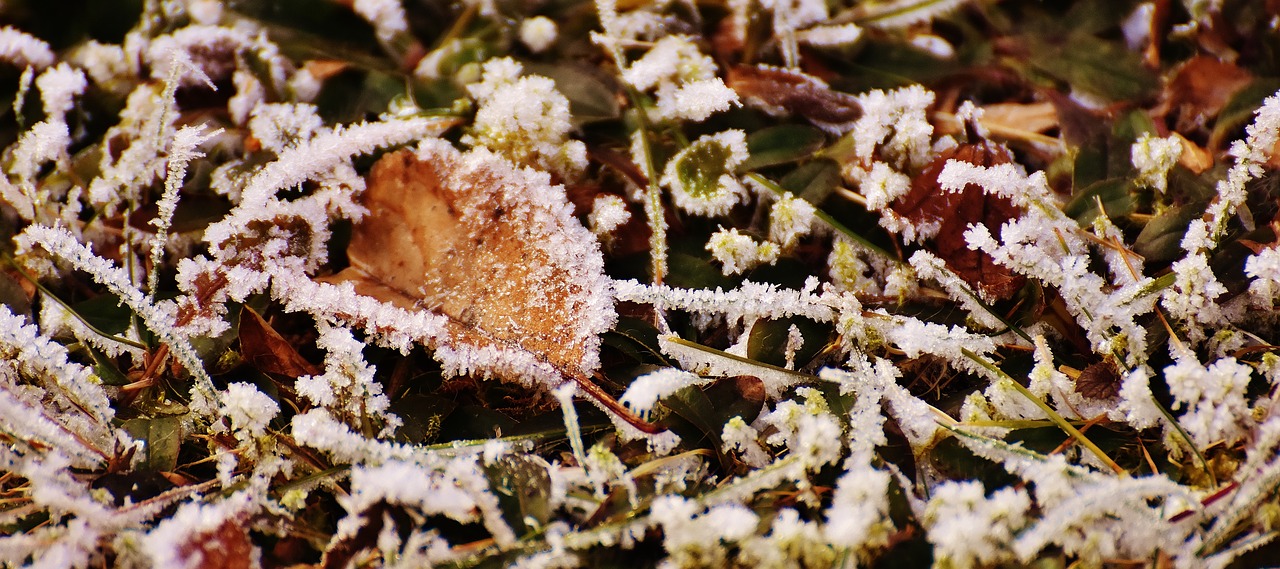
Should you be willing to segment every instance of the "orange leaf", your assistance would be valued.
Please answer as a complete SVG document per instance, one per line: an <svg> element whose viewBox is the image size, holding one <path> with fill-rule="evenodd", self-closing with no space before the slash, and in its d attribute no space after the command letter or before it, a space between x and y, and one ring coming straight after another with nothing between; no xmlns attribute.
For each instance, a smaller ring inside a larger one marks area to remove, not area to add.
<svg viewBox="0 0 1280 569"><path fill-rule="evenodd" d="M260 372L281 375L296 379L301 376L321 374L322 370L309 362L299 354L293 346L277 332L255 311L246 306L241 310L239 333L242 358Z"/></svg>
<svg viewBox="0 0 1280 569"><path fill-rule="evenodd" d="M599 365L599 336L615 322L610 281L603 273L603 260L595 237L576 220L560 186L552 186L546 173L516 169L508 162L482 149L462 154L441 140L424 144L418 152L402 151L385 156L372 168L363 201L370 213L355 227L347 253L352 266L329 280L353 282L357 292L408 310L428 310L447 317L446 336L430 346L449 369L554 386L567 377L586 377ZM511 362L530 359L553 366L560 374L549 378L544 366L522 367Z"/></svg>
<svg viewBox="0 0 1280 569"><path fill-rule="evenodd" d="M1167 83L1161 108L1156 111L1159 116L1172 112L1178 115L1178 130L1185 131L1191 130L1218 114L1234 94L1251 83L1254 78L1249 71L1210 56L1196 56L1182 64Z"/></svg>

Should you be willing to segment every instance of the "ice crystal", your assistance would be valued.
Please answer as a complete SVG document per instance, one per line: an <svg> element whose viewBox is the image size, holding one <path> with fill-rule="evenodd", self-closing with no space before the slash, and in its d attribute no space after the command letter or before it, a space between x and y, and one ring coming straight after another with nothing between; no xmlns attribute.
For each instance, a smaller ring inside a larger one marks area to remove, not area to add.
<svg viewBox="0 0 1280 569"><path fill-rule="evenodd" d="M545 51L555 42L558 32L557 26L553 20L544 16L538 16L524 20L521 24L519 32L521 42L533 52L538 53Z"/></svg>
<svg viewBox="0 0 1280 569"><path fill-rule="evenodd" d="M665 368L637 378L619 401L633 411L643 416L647 416L653 409L654 405L667 396L683 388L702 384L708 381L688 372L670 368Z"/></svg>
<svg viewBox="0 0 1280 569"><path fill-rule="evenodd" d="M721 264L723 273L727 275L739 274L762 264L771 264L777 260L779 252L778 246L770 242L759 242L750 236L738 232L737 228L727 229L722 228L712 235L707 244L706 249L711 252L713 258Z"/></svg>
<svg viewBox="0 0 1280 569"><path fill-rule="evenodd" d="M509 58L486 62L481 82L468 88L479 104L472 133L464 136L463 142L475 146L484 146L520 165L535 166L569 178L578 175L586 164L586 147L581 141L569 141L568 136L572 128L568 100L556 90L555 84L551 79L535 75L520 77L522 66Z"/></svg>
<svg viewBox="0 0 1280 569"><path fill-rule="evenodd" d="M0 60L8 61L21 68L31 67L38 68L44 68L54 64L55 56L49 45L36 37L9 26L0 28Z"/></svg>
<svg viewBox="0 0 1280 569"><path fill-rule="evenodd" d="M734 174L735 169L748 158L745 133L739 130L730 130L711 135L703 136L681 151L669 160L659 183L669 189L676 205L692 214L704 216L717 216L726 214L733 206L747 198L747 192Z"/></svg>
<svg viewBox="0 0 1280 569"><path fill-rule="evenodd" d="M1153 189L1160 193L1164 193L1167 189L1168 175L1182 153L1182 143L1175 137L1157 138L1145 132L1131 147L1131 160L1138 173L1135 184L1144 187Z"/></svg>
<svg viewBox="0 0 1280 569"><path fill-rule="evenodd" d="M853 126L852 132L856 155L867 162L878 148L889 164L899 169L909 166L920 167L926 163L930 154L933 128L925 116L925 111L934 101L934 94L918 86L911 86L888 92L876 90L857 97L864 113Z"/></svg>

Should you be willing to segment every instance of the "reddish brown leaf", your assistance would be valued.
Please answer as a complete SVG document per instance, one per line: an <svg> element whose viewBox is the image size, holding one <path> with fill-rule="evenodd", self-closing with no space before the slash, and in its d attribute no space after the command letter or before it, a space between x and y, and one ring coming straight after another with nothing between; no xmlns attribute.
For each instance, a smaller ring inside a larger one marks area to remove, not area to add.
<svg viewBox="0 0 1280 569"><path fill-rule="evenodd" d="M302 357L290 343L278 333L255 311L246 306L241 310L239 333L239 339L241 347L241 354L244 360L261 372L286 376L292 378L309 375L318 375L323 372L319 367L312 364Z"/></svg>
<svg viewBox="0 0 1280 569"><path fill-rule="evenodd" d="M254 547L249 538L248 531L238 520L228 520L209 532L189 536L189 540L178 548L178 554L184 562L181 566L201 569L239 569L252 566Z"/></svg>
<svg viewBox="0 0 1280 569"><path fill-rule="evenodd" d="M799 115L819 126L830 127L852 123L863 114L860 105L853 96L830 88L826 83L815 77L796 71L767 66L751 66L739 65L728 68L726 83L749 105L774 116Z"/></svg>
<svg viewBox="0 0 1280 569"><path fill-rule="evenodd" d="M1075 391L1080 394L1093 399L1108 399L1118 396L1120 388L1121 379L1114 363L1106 360L1088 365L1076 379Z"/></svg>
<svg viewBox="0 0 1280 569"><path fill-rule="evenodd" d="M980 223L997 235L1001 225L1019 216L1020 212L1008 199L987 194L981 187L971 183L958 193L941 190L937 179L948 161L953 159L987 167L1012 162L1012 156L1002 147L984 141L976 144L964 144L942 153L914 179L911 190L892 204L892 209L916 226L939 224L939 229L930 247L954 271L970 285L978 289L986 297L998 300L1008 299L1021 288L1025 281L1024 277L997 263L986 253L969 249L963 233L973 224Z"/></svg>
<svg viewBox="0 0 1280 569"><path fill-rule="evenodd" d="M1177 130L1185 132L1202 126L1206 120L1216 116L1236 92L1250 84L1253 79L1252 73L1233 64L1208 56L1196 56L1181 65L1166 85L1161 106L1156 112L1161 116L1176 112L1177 120Z"/></svg>

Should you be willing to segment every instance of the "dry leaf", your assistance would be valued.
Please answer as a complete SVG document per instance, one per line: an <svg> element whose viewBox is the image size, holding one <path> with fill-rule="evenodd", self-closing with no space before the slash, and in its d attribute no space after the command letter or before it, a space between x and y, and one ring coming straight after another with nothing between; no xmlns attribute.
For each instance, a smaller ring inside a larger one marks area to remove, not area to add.
<svg viewBox="0 0 1280 569"><path fill-rule="evenodd" d="M1254 77L1249 71L1210 56L1196 56L1181 65L1164 88L1164 99L1156 112L1157 116L1164 116L1169 113L1177 113L1177 130L1185 132L1201 126L1209 119L1216 116L1236 92L1250 84Z"/></svg>
<svg viewBox="0 0 1280 569"><path fill-rule="evenodd" d="M444 141L428 141L416 153L404 150L385 156L373 167L362 202L370 211L355 228L347 253L352 266L331 280L353 282L358 293L410 310L428 310L447 317L446 336L431 347L441 361L456 358L447 368L483 375L498 375L528 383L558 384L566 377L588 377L599 365L599 336L615 322L610 281L603 273L603 260L595 237L574 218L562 187L551 185L548 174L518 168L482 148L462 154ZM548 377L543 365L537 369L513 367L514 360L528 361L530 356L559 370L559 377Z"/></svg>
<svg viewBox="0 0 1280 569"><path fill-rule="evenodd" d="M984 106L981 124L991 130L1013 130L1029 132L1042 133L1058 127L1059 122L1056 107L1050 102L1044 102L1024 104L1012 103L999 103Z"/></svg>
<svg viewBox="0 0 1280 569"><path fill-rule="evenodd" d="M1176 138L1180 143L1182 150L1179 159L1179 163L1198 176L1213 166L1214 159L1211 153L1206 149L1187 139L1177 132L1172 132L1170 135Z"/></svg>
<svg viewBox="0 0 1280 569"><path fill-rule="evenodd" d="M178 554L184 562L182 566L200 569L236 569L253 566L254 547L250 540L247 529L238 520L230 519L210 531L189 536L189 540L178 548Z"/></svg>
<svg viewBox="0 0 1280 569"><path fill-rule="evenodd" d="M726 84L741 96L746 103L773 116L800 115L820 127L832 128L851 124L861 116L862 108L854 96L832 89L820 79L797 71L767 66L751 66L739 65L728 68Z"/></svg>
<svg viewBox="0 0 1280 569"><path fill-rule="evenodd" d="M309 362L299 354L292 344L278 333L255 311L245 305L240 314L239 337L242 358L256 369L262 372L286 376L295 379L301 376L318 375L323 372L319 367Z"/></svg>
<svg viewBox="0 0 1280 569"><path fill-rule="evenodd" d="M941 190L937 179L949 159L959 160L986 167L1013 162L1007 149L985 141L974 144L964 144L942 153L913 180L911 190L892 204L892 209L918 227L936 223L941 225L930 247L958 275L988 298L999 300L1008 299L1022 287L1026 278L997 263L987 253L969 249L963 233L973 224L982 223L994 234L998 234L1001 225L1021 214L1008 198L991 195L975 184L968 184L960 193Z"/></svg>
<svg viewBox="0 0 1280 569"><path fill-rule="evenodd" d="M1091 364L1084 369L1075 380L1075 391L1080 394L1093 399L1108 399L1118 396L1121 385L1121 379L1114 363L1110 361L1102 361Z"/></svg>

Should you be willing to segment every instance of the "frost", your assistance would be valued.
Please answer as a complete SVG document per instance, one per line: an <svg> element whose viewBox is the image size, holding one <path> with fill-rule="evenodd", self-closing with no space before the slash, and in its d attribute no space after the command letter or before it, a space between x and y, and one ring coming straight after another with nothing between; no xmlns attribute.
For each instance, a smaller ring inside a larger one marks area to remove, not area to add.
<svg viewBox="0 0 1280 569"><path fill-rule="evenodd" d="M770 209L769 224L769 238L785 250L792 248L801 237L809 234L816 220L816 208L807 201L788 193L777 200Z"/></svg>
<svg viewBox="0 0 1280 569"><path fill-rule="evenodd" d="M558 30L554 21L544 16L538 16L521 21L519 33L521 42L534 53L540 53L546 50L556 41Z"/></svg>
<svg viewBox="0 0 1280 569"><path fill-rule="evenodd" d="M759 242L750 236L739 233L736 228L726 230L722 228L711 236L707 244L706 249L711 252L713 258L721 264L723 273L727 275L739 274L762 264L772 264L776 261L780 251L776 244L768 242Z"/></svg>
<svg viewBox="0 0 1280 569"><path fill-rule="evenodd" d="M48 44L41 40L31 35L9 26L0 28L0 59L11 63L20 68L30 67L41 68L51 66L55 60L55 56Z"/></svg>
<svg viewBox="0 0 1280 569"><path fill-rule="evenodd" d="M279 406L269 397L250 384L240 382L230 384L220 399L220 413L229 419L233 429L242 431L251 436L262 436L268 424L279 412Z"/></svg>
<svg viewBox="0 0 1280 569"><path fill-rule="evenodd" d="M740 104L736 93L727 87L715 74L717 67L711 57L701 53L696 45L687 36L671 35L658 40L646 54L623 70L621 78L640 91L656 91L656 118L660 120L681 120L704 121L713 113L726 110L732 106Z"/></svg>
<svg viewBox="0 0 1280 569"><path fill-rule="evenodd" d="M1249 291L1259 305L1264 308L1272 308L1280 298L1280 249L1272 248L1265 249L1247 258L1245 266L1245 274L1252 278L1249 287Z"/></svg>
<svg viewBox="0 0 1280 569"><path fill-rule="evenodd" d="M748 193L733 173L748 157L745 133L739 130L729 130L712 135L703 136L678 153L668 161L659 183L670 190L674 201L678 207L692 214L704 216L717 216L726 214L733 206L746 199Z"/></svg>
<svg viewBox="0 0 1280 569"><path fill-rule="evenodd" d="M855 154L864 161L870 161L878 147L886 162L900 170L906 167L920 168L929 160L933 128L924 113L934 101L934 94L918 86L911 86L888 92L877 90L858 96L858 100L865 114L855 122L852 132Z"/></svg>
<svg viewBox="0 0 1280 569"><path fill-rule="evenodd" d="M1145 132L1131 147L1131 160L1138 173L1137 177L1134 182L1137 186L1153 189L1162 194L1166 191L1168 182L1168 175L1182 153L1182 143L1175 137L1157 138Z"/></svg>
<svg viewBox="0 0 1280 569"><path fill-rule="evenodd" d="M643 417L648 416L659 401L683 388L704 384L708 381L688 372L670 368L666 368L636 378L628 388L626 392L619 400L622 404Z"/></svg>
<svg viewBox="0 0 1280 569"><path fill-rule="evenodd" d="M1251 377L1251 368L1231 358L1219 360L1206 367L1200 364L1191 354L1181 354L1175 363L1164 370L1165 380L1175 400L1173 410L1187 410L1178 420L1199 447L1203 448L1220 441L1233 444L1246 434L1244 427L1249 417L1249 408L1244 396Z"/></svg>
<svg viewBox="0 0 1280 569"><path fill-rule="evenodd" d="M592 210L588 217L588 225L594 233L606 242L612 233L631 219L631 213L627 208L626 203L621 197L610 194L598 196L594 201Z"/></svg>
<svg viewBox="0 0 1280 569"><path fill-rule="evenodd" d="M408 29L405 12L400 0L354 0L352 7L354 11L373 25L379 40L386 42L393 40L397 35L407 33Z"/></svg>
<svg viewBox="0 0 1280 569"><path fill-rule="evenodd" d="M520 77L522 66L509 58L486 61L481 82L467 89L479 104L472 132L463 137L463 143L475 146L483 146L520 165L537 167L570 178L577 176L586 165L586 147L582 142L569 140L568 136L573 127L570 117L568 100L556 90L555 84L551 79L535 75Z"/></svg>
<svg viewBox="0 0 1280 569"><path fill-rule="evenodd" d="M948 567L968 568L1013 561L1011 546L1016 533L1026 524L1031 502L1025 491L1011 488L1000 489L987 498L980 482L947 482L934 489L925 518L930 540L937 548L939 562Z"/></svg>

